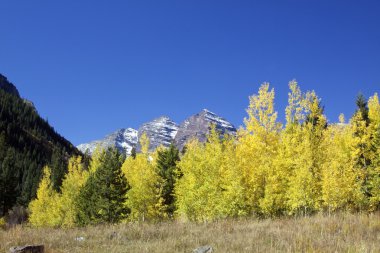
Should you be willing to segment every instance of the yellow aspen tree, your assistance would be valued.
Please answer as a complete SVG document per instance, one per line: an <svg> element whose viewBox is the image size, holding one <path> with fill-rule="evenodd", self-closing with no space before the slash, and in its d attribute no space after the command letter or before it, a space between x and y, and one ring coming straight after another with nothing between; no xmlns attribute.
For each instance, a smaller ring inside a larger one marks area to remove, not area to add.
<svg viewBox="0 0 380 253"><path fill-rule="evenodd" d="M321 172L322 164L324 159L325 147L323 144L323 140L327 123L322 110L319 99L314 92L307 92L303 97L301 103L304 108L303 111L306 113L304 122L301 124L296 123L293 130L297 140L293 148L295 152L293 157L294 161L294 166L291 170L291 174L289 178L289 188L287 194L288 198L287 202L289 214L306 214L318 210L321 206L322 197L321 194Z"/></svg>
<svg viewBox="0 0 380 253"><path fill-rule="evenodd" d="M187 219L197 221L203 221L212 220L218 217L222 212L220 203L222 196L222 187L220 183L220 170L222 166L222 150L221 145L218 145L220 141L219 137L214 128L208 137L208 141L205 145L195 141L190 145L178 166L183 175L179 180L175 190L177 198L177 204L178 214L182 214L186 215Z"/></svg>
<svg viewBox="0 0 380 253"><path fill-rule="evenodd" d="M56 203L58 207L60 215L60 226L69 227L74 227L78 210L76 203L81 189L85 183L88 178L89 174L83 167L82 159L79 155L78 157L73 157L69 160L68 165L68 171L63 181L61 189L61 194Z"/></svg>
<svg viewBox="0 0 380 253"><path fill-rule="evenodd" d="M253 213L260 214L262 207L267 205L273 202L270 194L266 195L265 193L267 185L268 173L273 174L274 165L273 164L274 158L277 154L278 150L279 137L279 133L281 126L277 121L277 113L274 109L274 100L275 94L273 89L269 91L269 83L263 83L260 88L257 95L251 96L249 106L247 110L248 116L245 120L245 129L240 130L238 139L239 143L237 147L238 166L243 176L243 186L245 190L246 205L248 213Z"/></svg>
<svg viewBox="0 0 380 253"><path fill-rule="evenodd" d="M300 124L306 119L306 109L304 101L304 95L301 91L296 81L294 80L289 82L288 104L285 111L286 115L286 127L281 131L279 141L279 147L276 155L272 157L273 161L273 165L268 173L267 184L265 191L265 197L260 204L262 211L265 216L279 216L285 214L287 209L287 202L288 198L287 194L289 185L289 179L295 166L295 157L298 157L301 151L297 148L302 138L300 131Z"/></svg>
<svg viewBox="0 0 380 253"><path fill-rule="evenodd" d="M339 210L350 210L355 206L355 202L360 201L361 194L360 193L360 184L358 184L356 172L352 166L350 154L350 142L351 134L349 125L345 125L344 116L341 114L339 118L339 124L329 126L327 131L325 140L327 148L326 151L326 159L323 164L322 169L322 199L324 208L328 210L328 212Z"/></svg>
<svg viewBox="0 0 380 253"><path fill-rule="evenodd" d="M300 124L304 121L309 110L307 106L306 105L306 101L305 94L303 94L296 80L291 80L288 85L290 90L288 94L288 104L285 110L286 118L287 125L286 126L288 129L291 125L296 124Z"/></svg>
<svg viewBox="0 0 380 253"><path fill-rule="evenodd" d="M186 153L182 156L181 160L177 165L180 178L175 184L174 193L175 191L176 205L176 212L177 216L181 219L192 220L198 220L199 215L199 211L204 203L206 198L200 198L197 189L204 184L203 180L205 180L199 165L202 161L201 155L203 150L201 145L198 140L194 139L189 141L186 145Z"/></svg>
<svg viewBox="0 0 380 253"><path fill-rule="evenodd" d="M54 202L57 200L58 194L54 191L51 180L51 172L50 168L46 166L43 170L43 176L41 180L37 191L37 195L36 199L32 200L29 205L30 214L29 221L33 226L38 227L52 227L57 226L57 213L54 209Z"/></svg>
<svg viewBox="0 0 380 253"><path fill-rule="evenodd" d="M223 139L222 146L223 152L222 157L222 161L220 171L220 178L221 182L222 194L223 195L221 204L224 208L223 213L224 214L230 217L235 217L244 216L248 214L246 204L243 183L243 175L241 171L237 165L238 159L236 149L236 138L229 136L225 136Z"/></svg>
<svg viewBox="0 0 380 253"><path fill-rule="evenodd" d="M369 175L370 205L370 210L374 211L379 209L380 205L380 107L379 98L376 92L368 101L368 114L370 123L368 128L370 137L370 153L371 165L369 169Z"/></svg>
<svg viewBox="0 0 380 253"><path fill-rule="evenodd" d="M138 220L142 221L159 219L165 217L163 202L161 195L161 179L158 174L153 159L155 155L151 156L148 152L149 144L149 140L145 133L140 138L142 153L138 153L135 158L131 157L127 158L122 167L122 170L131 188L127 193L127 206L131 209L131 213L129 217L130 220Z"/></svg>
<svg viewBox="0 0 380 253"><path fill-rule="evenodd" d="M243 192L240 181L241 176L234 168L233 156L234 152L233 141L227 136L221 139L219 134L213 126L206 143L202 144L195 140L188 144L186 152L179 163L178 166L182 176L177 182L175 186L175 193L177 201L177 215L188 220L199 221L207 221L222 218L229 216L239 216L245 214L243 209L244 203Z"/></svg>

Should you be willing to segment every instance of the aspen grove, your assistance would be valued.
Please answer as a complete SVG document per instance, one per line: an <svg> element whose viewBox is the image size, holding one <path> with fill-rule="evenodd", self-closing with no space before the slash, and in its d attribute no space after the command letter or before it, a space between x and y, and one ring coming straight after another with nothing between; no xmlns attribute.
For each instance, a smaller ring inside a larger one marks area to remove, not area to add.
<svg viewBox="0 0 380 253"><path fill-rule="evenodd" d="M211 125L207 143L202 143L195 139L191 140L181 152L173 146L167 149L160 147L153 152L148 152L149 140L144 134L140 139L141 151L126 158L114 148L97 149L87 167L80 157L71 157L69 165L60 190L53 189L50 167L45 167L36 198L29 203L30 216L29 221L33 226L64 227L103 223L116 223L132 221L158 221L168 219L202 222L232 217L254 216L259 217L271 217L309 215L319 212L347 211L352 212L373 212L380 208L380 102L376 93L367 100L361 94L357 97L355 114L346 122L344 115L339 115L339 123L332 124L327 121L320 99L314 91L302 92L296 81L291 81L289 85L288 104L285 111L286 122L280 123L274 104L275 93L268 83L262 84L257 93L249 98L248 115L236 136L222 135Z"/></svg>

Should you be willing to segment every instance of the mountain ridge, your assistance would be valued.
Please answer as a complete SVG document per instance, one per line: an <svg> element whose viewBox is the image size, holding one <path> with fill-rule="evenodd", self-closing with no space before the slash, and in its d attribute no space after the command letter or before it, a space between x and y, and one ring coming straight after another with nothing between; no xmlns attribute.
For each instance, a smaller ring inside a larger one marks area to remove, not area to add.
<svg viewBox="0 0 380 253"><path fill-rule="evenodd" d="M145 133L148 137L150 141L149 151L152 151L159 146L169 147L172 144L176 145L181 151L190 138L197 138L202 142L206 141L206 137L210 129L211 124L215 124L217 130L223 134L230 134L235 135L237 130L229 121L206 109L203 109L198 113L191 116L186 119L180 124L178 124L167 116L161 116L156 118L151 121L142 124L137 130L130 128L137 132L137 138L136 138L129 142L119 139L119 145L115 138L115 134L124 129L120 129L106 136L102 139L95 140L87 143L80 144L76 147L83 152L89 152L90 154L95 150L97 146L104 148L112 146L116 146L119 150L129 156L134 147L138 151L142 150L138 142L142 134ZM125 148L122 148L123 144Z"/></svg>

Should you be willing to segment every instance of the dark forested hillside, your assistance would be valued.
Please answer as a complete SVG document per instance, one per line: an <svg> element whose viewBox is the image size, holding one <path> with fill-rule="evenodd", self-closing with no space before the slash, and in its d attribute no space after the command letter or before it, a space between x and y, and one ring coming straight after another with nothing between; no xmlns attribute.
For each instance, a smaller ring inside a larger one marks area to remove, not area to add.
<svg viewBox="0 0 380 253"><path fill-rule="evenodd" d="M52 166L52 179L57 189L61 182L66 169L66 162L68 157L79 152L71 143L61 136L49 125L47 121L41 118L31 103L26 101L21 98L18 91L14 85L7 80L4 76L0 75L0 216L4 214L13 206L18 204L23 205L27 204L35 195L41 175L43 166L48 165Z"/></svg>

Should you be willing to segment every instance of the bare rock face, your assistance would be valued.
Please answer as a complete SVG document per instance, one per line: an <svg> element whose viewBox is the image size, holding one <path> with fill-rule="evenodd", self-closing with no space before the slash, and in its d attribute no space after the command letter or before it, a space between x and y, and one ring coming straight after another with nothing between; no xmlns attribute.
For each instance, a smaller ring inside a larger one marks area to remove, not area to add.
<svg viewBox="0 0 380 253"><path fill-rule="evenodd" d="M219 131L222 135L225 134L236 135L236 128L229 122L223 118L216 115L216 114L204 109L199 113L190 117L183 122L180 126L177 134L174 141L175 144L179 150L182 150L185 145L190 139L195 138L201 142L205 142L211 127L211 123L215 125L217 131Z"/></svg>
<svg viewBox="0 0 380 253"><path fill-rule="evenodd" d="M10 253L44 253L44 246L42 245L30 245L26 246L22 246L14 247L9 250Z"/></svg>
<svg viewBox="0 0 380 253"><path fill-rule="evenodd" d="M177 133L178 129L178 125L167 116L163 116L146 123L139 128L138 133L140 138L142 134L146 134L150 141L149 151L152 151L161 145L165 147L169 147ZM139 152L141 148L138 143L138 150Z"/></svg>
<svg viewBox="0 0 380 253"><path fill-rule="evenodd" d="M18 97L20 97L20 95L17 89L12 83L8 81L6 77L0 74L0 89L4 90L6 92Z"/></svg>

